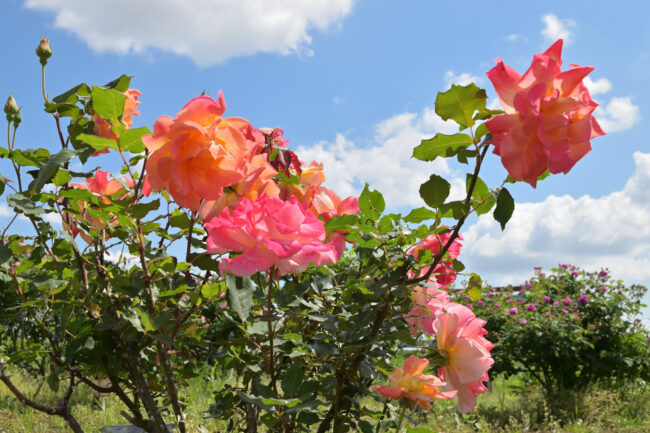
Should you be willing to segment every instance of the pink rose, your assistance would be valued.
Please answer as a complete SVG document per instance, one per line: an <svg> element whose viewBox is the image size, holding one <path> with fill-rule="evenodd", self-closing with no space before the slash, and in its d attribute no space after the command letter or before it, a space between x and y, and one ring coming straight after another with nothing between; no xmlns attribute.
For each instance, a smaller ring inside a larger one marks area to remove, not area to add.
<svg viewBox="0 0 650 433"><path fill-rule="evenodd" d="M566 173L591 149L590 140L604 134L592 113L598 104L594 102L582 80L594 69L590 66L584 68L573 64L569 70L561 71L561 58L562 40L560 39L542 54L535 55L530 67L523 76L497 58L497 65L487 73L495 88L502 106L506 113L488 120L485 125L493 136L494 153L500 156L504 166L513 179L525 181L535 187L537 178L548 169L552 173Z"/></svg>
<svg viewBox="0 0 650 433"><path fill-rule="evenodd" d="M426 375L422 374L424 370L429 363L428 359L422 359L416 356L412 355L404 360L403 368L396 368L393 373L389 374L388 378L396 384L392 386L374 386L385 398L398 399L405 398L416 402L421 409L429 409L429 404L438 399L452 398L456 395L456 391L438 391L438 389L443 387L447 384L435 375Z"/></svg>
<svg viewBox="0 0 650 433"><path fill-rule="evenodd" d="M483 336L488 333L484 328L486 322L476 317L474 313L465 306L455 303L449 303L438 313L434 325L437 330L436 337L436 342L441 353L448 358L447 364L439 369L439 375L448 382L446 389L454 389L458 391L458 408L460 412L465 413L473 409L475 405L476 395L487 390L483 382L488 380L488 371L494 362L490 354L493 345Z"/></svg>
<svg viewBox="0 0 650 433"><path fill-rule="evenodd" d="M411 293L414 306L404 318L408 325L412 335L416 337L418 329L429 336L435 335L436 331L434 324L437 312L442 310L443 307L449 303L449 296L447 292L439 289L432 285L424 287L416 287Z"/></svg>
<svg viewBox="0 0 650 433"><path fill-rule="evenodd" d="M221 272L243 276L266 270L273 266L277 267L279 275L304 271L310 263L319 266L334 263L340 258L341 250L337 239L325 244L326 232L322 221L317 218L293 196L288 202L274 197L263 196L254 202L243 198L231 212L225 208L220 215L204 224L208 233L207 248L209 253L242 252L237 257L222 259L220 266Z"/></svg>

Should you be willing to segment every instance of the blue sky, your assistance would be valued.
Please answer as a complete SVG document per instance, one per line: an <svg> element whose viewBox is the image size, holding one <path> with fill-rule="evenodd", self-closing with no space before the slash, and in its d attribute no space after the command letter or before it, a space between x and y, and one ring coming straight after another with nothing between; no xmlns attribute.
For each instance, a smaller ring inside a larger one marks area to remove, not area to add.
<svg viewBox="0 0 650 433"><path fill-rule="evenodd" d="M650 285L650 151L643 125L648 112L650 64L650 9L641 1L620 3L548 1L542 2L466 2L462 8L449 2L364 0L237 0L195 0L187 3L174 0L5 0L2 5L0 98L13 92L22 107L24 121L18 134L20 147L55 146L56 138L52 120L41 111L40 70L34 50L41 35L49 37L55 53L47 69L47 92L54 96L82 81L102 84L124 73L134 76L132 86L142 91L140 115L134 126L151 126L159 115L175 115L186 102L204 91L213 96L223 89L227 105L226 115L246 117L256 126L280 126L303 160L318 159L324 162L329 185L342 196L356 193L366 180L385 194L389 207L398 210L421 206L416 187L434 171L460 183L466 168L444 163L425 164L409 159L413 146L438 132L453 132L432 111L435 94L453 83L476 79L495 103L494 92L485 76L497 56L522 73L535 55L560 37L565 39L564 63L595 66L589 86L601 106L595 114L608 135L591 141L593 149L567 176L555 175L532 188L526 184L511 187L518 207L505 233L487 216L464 229L466 243L461 257L467 266L494 284L517 283L532 275L533 266L549 267L565 261L593 270L609 266L616 278ZM482 174L490 186L497 186L506 174L494 154ZM0 227L12 212L0 203ZM114 170L114 161L105 156L96 163Z"/></svg>

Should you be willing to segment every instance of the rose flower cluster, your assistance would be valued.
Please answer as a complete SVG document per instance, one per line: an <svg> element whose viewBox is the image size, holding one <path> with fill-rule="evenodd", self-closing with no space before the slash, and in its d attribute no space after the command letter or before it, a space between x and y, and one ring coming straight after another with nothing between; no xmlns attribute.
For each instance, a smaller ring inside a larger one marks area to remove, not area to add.
<svg viewBox="0 0 650 433"><path fill-rule="evenodd" d="M343 234L326 232L323 222L335 215L359 213L357 198L352 197L342 200L332 191L322 186L325 179L321 164L314 162L306 166L292 151L282 149L288 145L281 129L256 129L247 120L236 117L223 117L226 105L221 91L216 101L209 96L200 96L187 103L174 119L164 115L155 121L153 135L143 135L143 141L149 153L147 164L147 180L155 191L166 190L179 206L198 212L208 233L207 245L209 253L223 254L231 252L241 253L231 258L223 258L220 263L220 271L242 276L274 268L278 275L304 271L310 263L319 266L334 263L339 259L345 247Z"/></svg>

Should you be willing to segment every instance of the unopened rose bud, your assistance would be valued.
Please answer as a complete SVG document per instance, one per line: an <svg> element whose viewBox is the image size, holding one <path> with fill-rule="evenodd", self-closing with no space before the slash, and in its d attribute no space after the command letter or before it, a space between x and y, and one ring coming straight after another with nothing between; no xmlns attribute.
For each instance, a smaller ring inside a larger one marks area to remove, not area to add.
<svg viewBox="0 0 650 433"><path fill-rule="evenodd" d="M14 117L19 111L15 98L11 94L4 105L4 111L6 114L7 121L9 122L13 121Z"/></svg>
<svg viewBox="0 0 650 433"><path fill-rule="evenodd" d="M48 39L46 38L42 38L39 44L36 49L36 53L39 58L41 64L44 66L47 64L48 60L52 55L52 49Z"/></svg>

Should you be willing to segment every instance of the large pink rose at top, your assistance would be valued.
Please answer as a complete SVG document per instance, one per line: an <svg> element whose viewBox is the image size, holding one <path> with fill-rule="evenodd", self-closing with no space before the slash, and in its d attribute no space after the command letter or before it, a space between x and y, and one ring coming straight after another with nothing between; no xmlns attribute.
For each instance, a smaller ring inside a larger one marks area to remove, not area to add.
<svg viewBox="0 0 650 433"><path fill-rule="evenodd" d="M264 196L254 201L243 198L231 211L224 209L220 215L204 224L208 233L207 252L213 253L242 252L237 257L221 259L220 272L243 276L276 267L279 275L305 271L309 264L320 266L335 263L340 257L340 242L334 241L325 244L326 232L322 221L317 218L293 196L288 202L275 197Z"/></svg>
<svg viewBox="0 0 650 433"><path fill-rule="evenodd" d="M487 373L494 361L489 353L493 346L484 336L488 333L484 328L486 322L476 317L471 309L456 303L449 303L436 313L436 319L434 325L436 332L436 342L441 353L448 358L447 364L439 369L439 375L447 381L447 390L454 389L458 391L458 408L463 414L474 408L477 394L487 390L483 382L488 380Z"/></svg>
<svg viewBox="0 0 650 433"><path fill-rule="evenodd" d="M591 150L590 139L605 134L592 114L598 104L592 100L583 80L594 68L590 66L582 67L573 64L569 70L561 71L562 61L561 57L562 43L561 38L543 53L535 55L530 67L523 76L497 58L497 65L486 74L494 86L506 114L489 119L485 124L493 137L494 153L501 156L503 165L513 178L524 181L535 187L537 178L548 169L552 173L566 173L585 155Z"/></svg>
<svg viewBox="0 0 650 433"><path fill-rule="evenodd" d="M396 384L389 386L375 386L375 389L387 398L396 399L406 398L415 402L423 409L428 409L430 404L437 399L447 399L455 397L456 391L439 391L439 389L444 387L446 383L436 376L422 374L429 363L428 359L422 359L412 355L404 361L403 368L397 368L387 377Z"/></svg>
<svg viewBox="0 0 650 433"><path fill-rule="evenodd" d="M154 190L166 189L179 206L198 211L202 200L220 200L224 189L241 181L246 177L248 168L259 147L259 140L264 138L262 134L255 134L246 120L239 118L222 118L225 108L225 102L221 91L216 101L208 96L200 96L187 103L174 119L164 115L155 122L153 135L144 135L142 140L150 153L147 163L148 179Z"/></svg>
<svg viewBox="0 0 650 433"><path fill-rule="evenodd" d="M434 270L429 281L435 285L446 287L453 283L456 279L456 273L453 269L451 260L455 259L459 256L462 245L463 238L460 234L452 243L446 253L449 256L440 261ZM418 258L422 250L429 250L434 257L444 247L451 237L451 232L440 234L432 234L428 236L416 245L407 250L407 254L411 255ZM424 275L429 271L429 266L420 271L419 276ZM412 279L415 275L411 272L408 277Z"/></svg>
<svg viewBox="0 0 650 433"><path fill-rule="evenodd" d="M126 98L125 103L123 108L122 121L126 128L130 128L133 124L133 115L141 115L137 107L141 102L137 100L142 95L140 91L136 89L129 89L124 92ZM112 139L118 139L117 135L112 130L110 123L95 114L90 118L94 123L94 134L101 137ZM95 156L109 152L108 148L96 152L92 155Z"/></svg>

